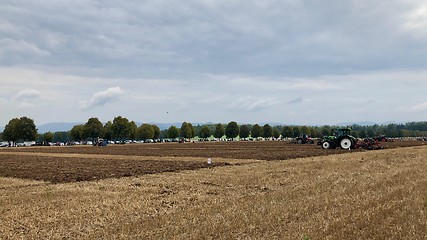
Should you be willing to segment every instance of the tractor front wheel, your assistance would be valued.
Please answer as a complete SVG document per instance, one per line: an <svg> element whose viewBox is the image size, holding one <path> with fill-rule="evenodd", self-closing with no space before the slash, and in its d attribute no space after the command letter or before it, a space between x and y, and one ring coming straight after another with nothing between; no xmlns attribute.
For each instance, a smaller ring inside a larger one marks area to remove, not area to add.
<svg viewBox="0 0 427 240"><path fill-rule="evenodd" d="M346 149L346 150L350 149L352 145L352 141L348 138L344 138L340 141L340 145L342 149Z"/></svg>
<svg viewBox="0 0 427 240"><path fill-rule="evenodd" d="M330 149L331 147L331 143L328 141L326 141L322 143L322 148L325 149Z"/></svg>

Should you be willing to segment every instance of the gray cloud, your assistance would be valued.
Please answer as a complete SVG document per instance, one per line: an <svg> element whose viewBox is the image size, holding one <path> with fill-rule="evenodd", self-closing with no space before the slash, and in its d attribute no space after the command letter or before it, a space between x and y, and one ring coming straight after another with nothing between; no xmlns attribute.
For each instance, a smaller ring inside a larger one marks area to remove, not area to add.
<svg viewBox="0 0 427 240"><path fill-rule="evenodd" d="M427 112L427 102L422 102L424 103L421 103L411 107L409 110L411 111L409 112Z"/></svg>
<svg viewBox="0 0 427 240"><path fill-rule="evenodd" d="M10 104L14 104L17 108L21 109L25 109L34 107L40 101L42 93L38 91L33 89L24 89L15 94L12 98Z"/></svg>
<svg viewBox="0 0 427 240"><path fill-rule="evenodd" d="M36 104L39 100L40 102L41 92L38 91L33 89L26 89L18 92L12 99L12 103L17 105L16 106L19 108L30 108L36 105Z"/></svg>
<svg viewBox="0 0 427 240"><path fill-rule="evenodd" d="M33 89L27 89L20 91L14 96L13 101L17 102L22 101L30 100L38 98L41 96L41 92L38 91Z"/></svg>
<svg viewBox="0 0 427 240"><path fill-rule="evenodd" d="M302 97L297 97L299 98L295 98L287 102L287 104L299 104L303 102L304 100L304 98Z"/></svg>
<svg viewBox="0 0 427 240"><path fill-rule="evenodd" d="M418 52L427 50L423 43L427 36L424 26L426 21L421 12L425 6L422 1L409 3L398 0L382 1L366 4L355 1L329 1L327 5L322 1L314 1L309 4L299 1L232 1L220 1L212 2L188 1L184 4L172 1L123 2L115 1L84 1L77 3L70 1L48 1L41 5L34 1L4 3L1 10L2 30L6 38L1 40L17 44L4 44L0 51L17 55L16 59L1 58L4 63L31 63L36 60L43 63L68 66L72 65L104 67L108 76L108 66L128 70L128 74L146 72L156 76L158 69L173 71L189 71L217 73L246 73L307 76L329 73L346 73L379 68L424 68L426 63Z"/></svg>
<svg viewBox="0 0 427 240"><path fill-rule="evenodd" d="M111 87L104 91L101 91L94 94L89 100L81 101L80 103L80 107L82 110L86 110L100 106L102 106L118 98L118 96L122 94L123 90L119 87Z"/></svg>

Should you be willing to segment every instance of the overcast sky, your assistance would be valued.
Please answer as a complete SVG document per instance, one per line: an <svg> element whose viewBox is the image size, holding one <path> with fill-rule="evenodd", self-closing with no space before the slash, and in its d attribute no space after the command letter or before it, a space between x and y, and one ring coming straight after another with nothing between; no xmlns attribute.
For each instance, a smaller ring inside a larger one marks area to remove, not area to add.
<svg viewBox="0 0 427 240"><path fill-rule="evenodd" d="M137 122L225 122L252 123L271 122L307 125L365 121L390 122L427 121L427 2L422 0L311 0L196 0L176 1L158 0L136 1L102 0L0 0L0 126L4 126L11 118L29 116L38 125L50 122L86 122L89 117L98 117L103 123L119 115Z"/></svg>

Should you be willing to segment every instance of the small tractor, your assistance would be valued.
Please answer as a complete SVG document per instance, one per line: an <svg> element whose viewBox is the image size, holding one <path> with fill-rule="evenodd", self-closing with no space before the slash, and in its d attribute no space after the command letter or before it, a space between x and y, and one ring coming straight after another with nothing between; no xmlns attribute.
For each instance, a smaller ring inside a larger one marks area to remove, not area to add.
<svg viewBox="0 0 427 240"><path fill-rule="evenodd" d="M314 140L309 136L305 133L301 133L295 140L297 144L314 144Z"/></svg>
<svg viewBox="0 0 427 240"><path fill-rule="evenodd" d="M318 143L318 145L321 145L323 149L335 149L336 147L340 147L343 149L349 150L351 148L356 148L356 142L357 142L356 138L350 135L350 132L353 130L349 127L345 128L341 128L335 129L333 135L331 136L324 136Z"/></svg>

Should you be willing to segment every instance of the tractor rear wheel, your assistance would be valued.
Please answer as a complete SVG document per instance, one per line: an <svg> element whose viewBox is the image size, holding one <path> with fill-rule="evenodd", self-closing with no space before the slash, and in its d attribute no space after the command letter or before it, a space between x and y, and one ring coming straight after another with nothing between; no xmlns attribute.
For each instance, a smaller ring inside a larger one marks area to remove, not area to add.
<svg viewBox="0 0 427 240"><path fill-rule="evenodd" d="M348 138L343 138L342 140L341 138L340 145L342 149L346 149L346 150L350 149L352 145L352 141Z"/></svg>
<svg viewBox="0 0 427 240"><path fill-rule="evenodd" d="M328 141L326 141L322 143L322 148L325 149L330 149L331 147L331 143Z"/></svg>

